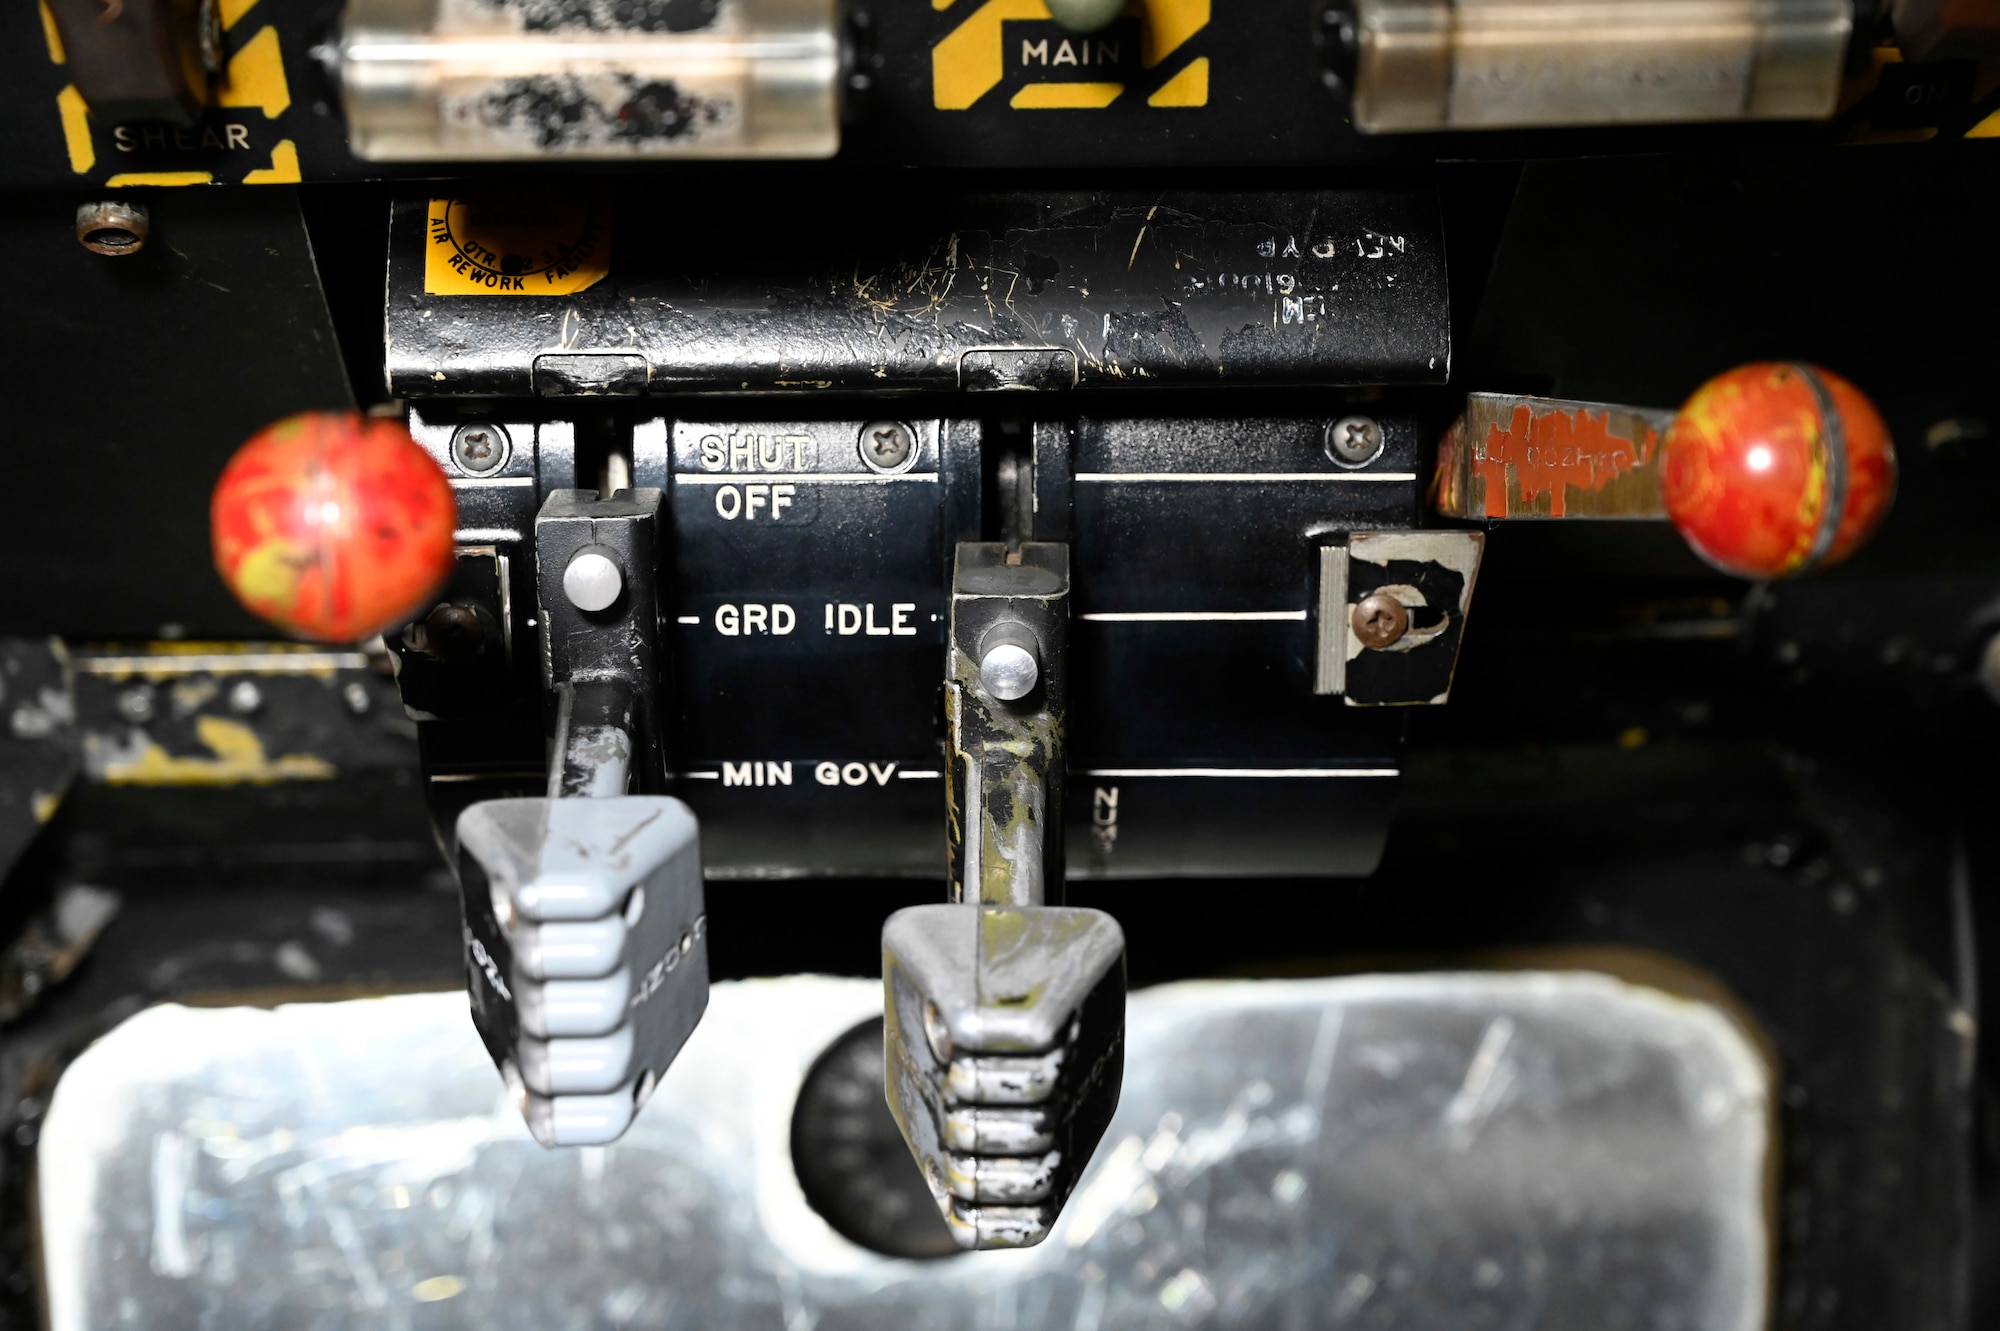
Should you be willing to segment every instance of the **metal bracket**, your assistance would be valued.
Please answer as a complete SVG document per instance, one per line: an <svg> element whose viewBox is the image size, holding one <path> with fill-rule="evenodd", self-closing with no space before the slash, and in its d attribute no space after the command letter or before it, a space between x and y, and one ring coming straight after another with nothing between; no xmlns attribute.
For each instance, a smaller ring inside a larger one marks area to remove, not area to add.
<svg viewBox="0 0 2000 1331"><path fill-rule="evenodd" d="M1344 543L1319 547L1319 584L1315 618L1315 694L1344 696L1346 703L1357 706L1442 704L1447 701L1483 549L1484 533L1469 530L1355 531Z"/></svg>
<svg viewBox="0 0 2000 1331"><path fill-rule="evenodd" d="M630 696L630 785L641 793L664 791L667 767L657 689L663 666L657 581L661 490L641 487L602 500L594 491L561 490L550 493L535 521L535 540L544 686L554 701L553 729L560 732L576 706L567 693L588 684ZM604 598L602 606L572 585L585 563L599 575L593 587ZM567 761L566 741L554 746L555 762Z"/></svg>

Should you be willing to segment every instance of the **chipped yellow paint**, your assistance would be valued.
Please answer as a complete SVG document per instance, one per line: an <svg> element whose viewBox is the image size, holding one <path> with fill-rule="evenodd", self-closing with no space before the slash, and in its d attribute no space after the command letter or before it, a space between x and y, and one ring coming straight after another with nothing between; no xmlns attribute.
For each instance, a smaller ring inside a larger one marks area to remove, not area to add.
<svg viewBox="0 0 2000 1331"><path fill-rule="evenodd" d="M119 681L142 680L163 681L199 674L220 675L307 676L331 681L341 669L365 669L368 659L359 652L337 652L303 643L164 641L144 644L125 653L86 655L78 660L76 668L82 673Z"/></svg>
<svg viewBox="0 0 2000 1331"><path fill-rule="evenodd" d="M51 61L58 66L66 64L66 54L52 14L45 0L38 0L38 7L46 43Z"/></svg>
<svg viewBox="0 0 2000 1331"><path fill-rule="evenodd" d="M216 91L216 104L225 107L254 107L262 110L267 118L275 118L289 108L291 101L276 28L266 25L229 59L225 78Z"/></svg>
<svg viewBox="0 0 2000 1331"><path fill-rule="evenodd" d="M177 681L171 685L170 694L174 711L181 715L191 715L214 699L220 689L220 683L212 676L203 675Z"/></svg>
<svg viewBox="0 0 2000 1331"><path fill-rule="evenodd" d="M1029 84L1018 90L1009 103L1013 109L1101 109L1116 100L1124 91L1124 84L1109 82L1044 82Z"/></svg>
<svg viewBox="0 0 2000 1331"><path fill-rule="evenodd" d="M1026 915L1019 909L985 908L980 913L982 951L989 955L1007 951L1019 946L1025 937Z"/></svg>
<svg viewBox="0 0 2000 1331"><path fill-rule="evenodd" d="M76 666L88 675L109 675L114 679L155 679L191 673L219 673L223 675L318 675L328 680L340 666L358 670L369 662L360 652L332 652L305 642L210 642L190 637L141 643L117 652L93 652L77 659Z"/></svg>
<svg viewBox="0 0 2000 1331"><path fill-rule="evenodd" d="M1985 138L2000 138L2000 111L1996 111L1981 121L1965 134L1967 139Z"/></svg>
<svg viewBox="0 0 2000 1331"><path fill-rule="evenodd" d="M1017 909L999 909L988 906L981 909L980 957L982 974L992 963L1001 962L1030 942L1027 914ZM1030 1007L1039 1001L1045 986L1037 983L1021 993L980 993L979 1000L983 1006Z"/></svg>
<svg viewBox="0 0 2000 1331"><path fill-rule="evenodd" d="M31 804L33 816L37 823L46 824L55 814L61 803L60 793L36 792L32 796Z"/></svg>
<svg viewBox="0 0 2000 1331"><path fill-rule="evenodd" d="M1207 105L1209 94L1209 57L1199 57L1173 76L1148 98L1148 105L1154 107L1199 107Z"/></svg>
<svg viewBox="0 0 2000 1331"><path fill-rule="evenodd" d="M439 1275L417 1282L411 1289L411 1297L416 1301L425 1303L442 1301L458 1296L466 1287L465 1279L456 1275Z"/></svg>
<svg viewBox="0 0 2000 1331"><path fill-rule="evenodd" d="M243 184L284 184L301 182L302 176L296 146L291 139L283 139L273 148L271 168L252 169L244 176Z"/></svg>
<svg viewBox="0 0 2000 1331"><path fill-rule="evenodd" d="M225 718L206 716L196 718L196 734L214 757L173 756L148 738L135 759L106 763L102 778L111 785L170 786L223 786L247 784L265 785L288 780L328 780L338 775L333 765L317 756L298 754L270 758L260 739L246 724Z"/></svg>
<svg viewBox="0 0 2000 1331"><path fill-rule="evenodd" d="M184 186L213 183L213 173L205 171L185 171L181 172L149 172L121 173L108 178L104 184L111 187L132 186Z"/></svg>
<svg viewBox="0 0 2000 1331"><path fill-rule="evenodd" d="M221 0L218 9L221 24L225 31L233 28L238 21L256 4L258 0Z"/></svg>
<svg viewBox="0 0 2000 1331"><path fill-rule="evenodd" d="M68 85L58 94L57 103L71 168L75 174L88 173L96 163L95 150L91 135L87 105L75 85Z"/></svg>

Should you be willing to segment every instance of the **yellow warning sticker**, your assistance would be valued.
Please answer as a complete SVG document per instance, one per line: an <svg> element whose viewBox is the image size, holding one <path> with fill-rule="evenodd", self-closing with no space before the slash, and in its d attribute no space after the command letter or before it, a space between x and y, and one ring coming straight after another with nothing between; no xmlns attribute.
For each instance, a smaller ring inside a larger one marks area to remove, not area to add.
<svg viewBox="0 0 2000 1331"><path fill-rule="evenodd" d="M1119 18L1103 31L1085 36L1066 31L1053 21L1045 0L982 0L938 39L932 49L933 103L937 109L954 111L1003 102L1015 110L1102 109L1113 105L1131 88L1150 108L1207 106L1209 91L1209 59L1183 50L1211 21L1211 0L1128 0ZM950 9L954 0L933 0L934 9Z"/></svg>
<svg viewBox="0 0 2000 1331"><path fill-rule="evenodd" d="M568 295L589 289L608 274L611 249L611 214L609 204L599 198L517 197L433 199L429 202L424 290L431 295Z"/></svg>

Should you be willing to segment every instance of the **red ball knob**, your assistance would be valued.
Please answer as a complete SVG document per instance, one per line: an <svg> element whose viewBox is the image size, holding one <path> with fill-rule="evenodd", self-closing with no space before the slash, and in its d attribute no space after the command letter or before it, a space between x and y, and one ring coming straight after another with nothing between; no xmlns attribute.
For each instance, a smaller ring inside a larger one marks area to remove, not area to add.
<svg viewBox="0 0 2000 1331"><path fill-rule="evenodd" d="M1665 439L1662 484L1668 514L1695 552L1722 570L1748 578L1781 578L1833 564L1848 556L1872 533L1892 503L1896 480L1895 451L1883 418L1868 398L1846 380L1826 370L1801 364L1759 363L1736 368L1703 384L1681 409Z"/></svg>
<svg viewBox="0 0 2000 1331"><path fill-rule="evenodd" d="M455 501L446 475L400 423L351 413L307 412L280 421L253 436L231 459L212 493L211 526L215 566L244 606L292 636L348 643L375 634L417 611L442 583L454 564Z"/></svg>

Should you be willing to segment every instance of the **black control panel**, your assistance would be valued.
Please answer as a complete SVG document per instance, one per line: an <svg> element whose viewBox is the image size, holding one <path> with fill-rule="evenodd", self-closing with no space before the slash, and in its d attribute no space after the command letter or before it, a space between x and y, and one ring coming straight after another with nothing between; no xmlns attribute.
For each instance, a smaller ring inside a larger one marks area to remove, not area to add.
<svg viewBox="0 0 2000 1331"><path fill-rule="evenodd" d="M1330 610L1320 582L1322 551L1356 533L1414 528L1420 509L1417 420L1386 402L1376 416L1384 447L1362 467L1340 466L1324 445L1334 419L1231 416L1000 421L960 418L645 420L633 426L636 486L662 489L660 577L671 788L700 814L708 871L719 876L941 874L945 857L942 687L949 565L957 542L978 540L993 509L1025 539L1068 539L1073 552L1066 858L1072 875L1364 873L1379 855L1398 776L1405 713L1316 691L1315 650ZM427 763L440 823L470 799L534 791L543 781L544 734L532 659L514 664L512 692L452 688L462 673L508 678L508 652L532 658L540 625L532 597L533 533L543 447L551 475L567 480L576 428L570 421L500 421L429 407L412 417L416 435L454 473L453 444L469 428L505 431L517 476L457 477L465 561L443 603L469 605L491 629L467 651L405 652L404 697L423 719ZM1019 511L996 495L995 457L1033 473ZM1419 671L1425 658L1410 652L1392 668Z"/></svg>

